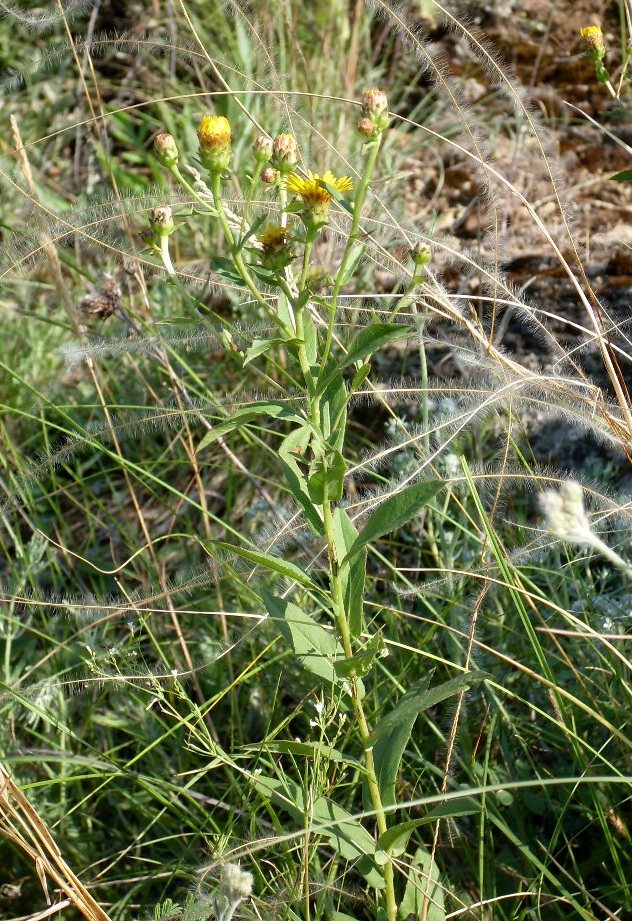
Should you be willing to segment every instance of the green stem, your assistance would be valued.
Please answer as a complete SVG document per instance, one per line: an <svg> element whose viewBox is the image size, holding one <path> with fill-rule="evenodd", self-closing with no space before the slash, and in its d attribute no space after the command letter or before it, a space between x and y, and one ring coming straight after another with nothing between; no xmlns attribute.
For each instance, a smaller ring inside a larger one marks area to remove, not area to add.
<svg viewBox="0 0 632 921"><path fill-rule="evenodd" d="M415 312L415 316L419 342L420 372L420 380L422 399L422 424L424 432L423 438L423 442L427 459L430 455L430 435L428 430L429 422L428 379L428 372L424 338L428 312L427 304L423 303L423 307L421 313Z"/></svg>
<svg viewBox="0 0 632 921"><path fill-rule="evenodd" d="M278 316L274 314L269 305L261 295L250 274L237 245L223 206L221 195L221 172L213 172L211 176L211 189L215 208L226 240L230 248L233 262L246 286L256 300L265 310L267 315L272 316L277 324L280 322Z"/></svg>
<svg viewBox="0 0 632 921"><path fill-rule="evenodd" d="M326 341L324 346L321 367L321 374L324 374L332 342L336 315L337 303L347 265L353 249L360 223L363 202L370 182L380 148L382 135L380 134L377 140L369 145L369 150L363 175L360 181L354 205L352 221L345 248L335 281L329 308L329 318Z"/></svg>
<svg viewBox="0 0 632 921"><path fill-rule="evenodd" d="M170 166L170 171L174 177L189 193L192 197L208 211L215 215L215 208L210 203L199 195L191 184L184 178L176 165Z"/></svg>
<svg viewBox="0 0 632 921"><path fill-rule="evenodd" d="M244 207L242 223L242 231L245 231L249 221L250 210L254 196L254 191L260 177L264 164L258 161L256 164L256 168L251 180L245 205Z"/></svg>
<svg viewBox="0 0 632 921"><path fill-rule="evenodd" d="M322 505L324 526L330 564L330 578L334 615L338 634L342 643L346 659L353 656L353 645L344 603L344 596L335 547L332 511L330 501L325 501ZM358 687L357 677L350 677L352 703L364 754L368 788L375 814L379 835L383 835L387 830L387 821L381 797L372 751L371 736ZM383 868L385 883L385 901L388 921L396 921L397 905L395 894L393 863L388 859Z"/></svg>

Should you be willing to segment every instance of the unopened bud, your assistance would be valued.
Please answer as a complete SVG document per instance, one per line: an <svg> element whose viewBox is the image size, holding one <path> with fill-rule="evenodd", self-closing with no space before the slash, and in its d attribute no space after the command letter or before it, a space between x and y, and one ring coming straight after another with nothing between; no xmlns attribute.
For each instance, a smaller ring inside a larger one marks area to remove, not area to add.
<svg viewBox="0 0 632 921"><path fill-rule="evenodd" d="M277 180L279 176L279 172L275 169L271 167L267 167L262 170L261 175L261 180L265 183L273 183Z"/></svg>
<svg viewBox="0 0 632 921"><path fill-rule="evenodd" d="M411 257L416 267L422 268L428 264L431 260L432 254L430 249L426 243L419 241L410 252Z"/></svg>
<svg viewBox="0 0 632 921"><path fill-rule="evenodd" d="M168 205L153 208L150 214L150 223L155 234L160 237L167 236L174 232L175 226L173 215L173 209Z"/></svg>
<svg viewBox="0 0 632 921"><path fill-rule="evenodd" d="M273 149L273 143L272 139L264 135L261 135L254 141L253 150L254 155L257 162L264 163L271 158Z"/></svg>
<svg viewBox="0 0 632 921"><path fill-rule="evenodd" d="M368 118L372 122L379 131L383 131L389 124L388 107L388 100L386 95L382 90L376 89L370 89L365 92L362 101L362 118Z"/></svg>
<svg viewBox="0 0 632 921"><path fill-rule="evenodd" d="M287 134L281 134L276 137L273 142L271 161L273 166L282 173L288 174L293 172L294 168L298 161L298 148L296 140L293 135Z"/></svg>
<svg viewBox="0 0 632 921"><path fill-rule="evenodd" d="M174 166L178 163L179 155L175 140L171 134L167 133L161 133L156 136L154 140L154 152L157 158L162 165L168 168Z"/></svg>
<svg viewBox="0 0 632 921"><path fill-rule="evenodd" d="M357 128L358 132L367 139L372 139L376 137L380 134L380 130L372 120L367 117L363 117L358 121Z"/></svg>

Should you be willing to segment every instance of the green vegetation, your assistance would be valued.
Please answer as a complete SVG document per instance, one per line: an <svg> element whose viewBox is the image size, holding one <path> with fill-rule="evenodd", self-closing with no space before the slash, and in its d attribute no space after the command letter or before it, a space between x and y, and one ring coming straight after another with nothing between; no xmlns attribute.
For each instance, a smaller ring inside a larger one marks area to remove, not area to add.
<svg viewBox="0 0 632 921"><path fill-rule="evenodd" d="M533 413L570 417L624 458L632 452L632 408L620 365L628 356L587 283L547 134L495 57L442 5L424 1L424 14L468 41L510 117L486 118L485 105L469 107L411 19L386 4L266 0L259 4L153 4L143 25L130 5L113 24L102 7L81 5L49 16L14 8L0 26L2 56L19 72L6 79L2 155L2 446L0 680L1 843L0 918L54 918L189 920L255 918L285 921L625 918L632 915L630 667L624 642L631 615L630 507L616 489L616 466L583 478L537 465L525 420ZM555 331L555 305L527 303L503 276L501 255L508 203L526 215L573 288L578 326L600 355L604 384L596 384ZM418 151L448 151L465 161L481 187L477 246L440 231L440 208L411 207L405 185ZM547 178L547 212L492 162L484 130L524 139ZM540 336L540 365L504 351L501 333L517 315ZM597 76L618 100L624 82L610 82L599 46ZM451 377L441 376L434 347L446 345Z"/></svg>

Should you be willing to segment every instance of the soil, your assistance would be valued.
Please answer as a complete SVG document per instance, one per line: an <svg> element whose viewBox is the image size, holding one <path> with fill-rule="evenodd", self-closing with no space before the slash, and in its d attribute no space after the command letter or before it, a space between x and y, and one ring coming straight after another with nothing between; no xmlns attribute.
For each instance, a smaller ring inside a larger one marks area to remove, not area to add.
<svg viewBox="0 0 632 921"><path fill-rule="evenodd" d="M484 117L483 134L492 140L494 164L533 204L584 288L593 292L604 324L617 327L609 334L613 345L628 350L632 275L632 182L614 182L611 176L632 167L632 154L599 130L599 124L632 146L632 112L626 111L596 79L594 66L585 56L579 30L585 25L601 25L608 53L606 61L614 87L619 84L621 53L619 3L590 0L500 0L496 3L469 3L469 20L488 46L498 51L506 71L513 74L545 130L552 151L557 181L565 193L572 241L551 190L547 168L534 137L517 137L511 104L494 92L493 80L457 32L447 30L422 11L420 24L471 105L474 119ZM566 349L575 349L578 363L590 379L612 393L597 345L587 344L589 321L570 279L528 212L509 194L500 210L502 251L489 251L490 213L483 202L481 180L467 157L433 143L405 165L411 171L407 190L408 210L423 227L434 213L438 215L437 230L488 259L499 253L504 275L528 301L552 314L546 325ZM615 457L631 471L626 456L591 443L584 431L571 431L561 440L559 425L547 426L543 417L534 444L542 459L571 469L588 460L597 465ZM518 315L506 317L501 345L528 366L546 367L553 360L529 324ZM460 373L445 347L434 356L433 371L441 377ZM463 271L445 262L443 276L463 292ZM619 355L621 377L632 385L632 362ZM423 85L406 102L412 108L430 84ZM621 98L632 106L632 96L625 80ZM469 290L475 289L475 280L469 279Z"/></svg>

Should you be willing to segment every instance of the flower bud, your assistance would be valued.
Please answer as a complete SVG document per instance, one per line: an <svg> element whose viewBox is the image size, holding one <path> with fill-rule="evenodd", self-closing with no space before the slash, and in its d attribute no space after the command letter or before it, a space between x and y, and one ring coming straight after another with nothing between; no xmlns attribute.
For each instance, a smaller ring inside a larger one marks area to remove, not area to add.
<svg viewBox="0 0 632 921"><path fill-rule="evenodd" d="M231 129L228 121L225 117L207 115L202 118L198 131L198 136L200 147L200 160L203 166L211 173L221 172L229 166L231 151L230 145L231 139Z"/></svg>
<svg viewBox="0 0 632 921"><path fill-rule="evenodd" d="M430 262L432 257L432 254L430 249L426 243L419 241L410 252L411 257L416 267L422 268Z"/></svg>
<svg viewBox="0 0 632 921"><path fill-rule="evenodd" d="M169 235L175 231L175 225L173 215L173 209L168 205L153 208L150 214L150 223L154 234L158 237L164 237Z"/></svg>
<svg viewBox="0 0 632 921"><path fill-rule="evenodd" d="M368 118L372 122L379 131L383 131L389 124L388 107L388 100L386 95L382 90L376 89L370 89L365 92L362 101L362 118Z"/></svg>
<svg viewBox="0 0 632 921"><path fill-rule="evenodd" d="M177 146L175 140L171 134L167 133L161 133L156 136L154 140L154 152L157 158L162 165L168 168L174 166L178 163L179 156Z"/></svg>
<svg viewBox="0 0 632 921"><path fill-rule="evenodd" d="M368 139L373 139L379 135L380 130L369 117L364 117L357 123L357 131L363 136Z"/></svg>
<svg viewBox="0 0 632 921"><path fill-rule="evenodd" d="M589 26L581 29L580 34L584 42L586 55L588 59L594 62L602 61L606 53L602 30L599 26Z"/></svg>
<svg viewBox="0 0 632 921"><path fill-rule="evenodd" d="M261 175L261 180L265 183L269 184L273 183L277 180L279 176L279 172L275 169L271 167L267 167L262 170Z"/></svg>
<svg viewBox="0 0 632 921"><path fill-rule="evenodd" d="M296 140L293 135L287 134L281 134L276 137L273 142L271 161L273 166L282 173L287 174L293 172L294 168L298 161L298 148Z"/></svg>
<svg viewBox="0 0 632 921"><path fill-rule="evenodd" d="M272 139L264 135L260 135L255 141L253 145L253 151L256 161L263 164L271 158L273 149L273 143Z"/></svg>

